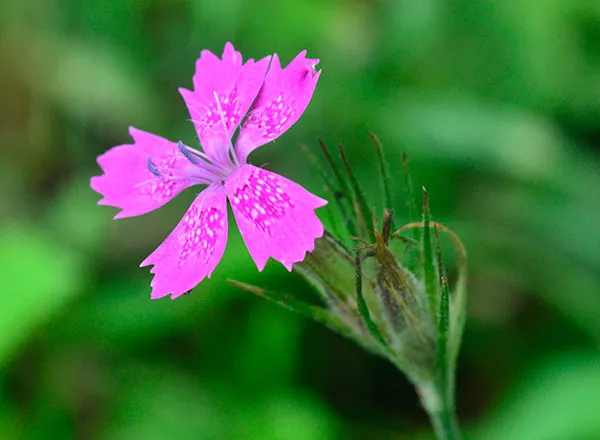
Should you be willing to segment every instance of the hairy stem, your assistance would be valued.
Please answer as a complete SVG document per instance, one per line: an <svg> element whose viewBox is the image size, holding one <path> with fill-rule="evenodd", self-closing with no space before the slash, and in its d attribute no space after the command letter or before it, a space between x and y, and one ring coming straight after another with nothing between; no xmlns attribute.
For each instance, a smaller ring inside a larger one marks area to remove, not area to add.
<svg viewBox="0 0 600 440"><path fill-rule="evenodd" d="M417 390L424 408L428 414L435 433L438 440L459 440L462 438L454 405L454 388L451 383L444 383L440 380L432 383L421 383L416 385Z"/></svg>

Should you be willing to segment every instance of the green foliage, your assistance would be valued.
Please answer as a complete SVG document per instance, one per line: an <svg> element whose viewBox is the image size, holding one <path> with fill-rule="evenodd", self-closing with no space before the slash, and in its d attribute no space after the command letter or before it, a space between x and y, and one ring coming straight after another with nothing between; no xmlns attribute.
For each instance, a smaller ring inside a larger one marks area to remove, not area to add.
<svg viewBox="0 0 600 440"><path fill-rule="evenodd" d="M0 359L6 359L27 339L36 328L46 323L51 317L56 316L82 287L83 283L82 265L77 261L77 255L31 224L5 224L0 231L0 277L3 287L3 293L0 297L0 321L3 325L4 331L0 332Z"/></svg>
<svg viewBox="0 0 600 440"><path fill-rule="evenodd" d="M527 368L512 384L511 389L490 416L489 422L485 425L481 425L475 430L474 437L489 440L512 438L521 438L535 440L560 440L570 438L595 439L600 429L600 421L597 416L597 403L600 398L600 378L598 374L600 358L595 351L568 351L564 354L544 358L535 365Z"/></svg>
<svg viewBox="0 0 600 440"><path fill-rule="evenodd" d="M406 0L251 3L239 1L62 1L6 0L0 7L0 152L0 435L3 439L92 438L374 439L428 438L416 397L389 366L310 322L228 286L226 278L302 296L309 287L273 262L259 275L237 233L232 230L226 255L213 276L186 298L151 302L147 269L137 267L179 220L193 191L148 216L112 222L113 209L94 206L99 197L86 187L90 176L99 173L94 158L112 145L128 142L127 126L131 125L194 145L196 136L176 87L190 87L195 58L203 47L218 52L229 39L249 58L277 51L285 64L302 48L321 60L322 78L307 112L285 136L253 153L252 161L289 177L324 197L321 178L295 146L301 143L318 156L318 138L331 146L342 144L367 200L382 200L376 160L367 133L376 133L385 147L398 226L420 215L404 209L402 152L409 154L415 188L427 186L435 219L459 233L469 251L469 315L459 364L458 397L467 438L540 440L599 439L596 408L599 373L597 357L600 338L600 237L598 233L600 170L598 131L600 124L600 11L597 0ZM439 234L451 288L459 287L458 261L445 234ZM450 360L459 349L452 346L452 333L464 325L463 317L449 323Z"/></svg>

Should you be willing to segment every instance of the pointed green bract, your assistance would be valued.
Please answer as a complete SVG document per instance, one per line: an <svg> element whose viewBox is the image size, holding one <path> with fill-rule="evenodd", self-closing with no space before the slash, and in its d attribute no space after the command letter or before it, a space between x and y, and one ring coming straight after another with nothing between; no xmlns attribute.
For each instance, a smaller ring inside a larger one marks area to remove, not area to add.
<svg viewBox="0 0 600 440"><path fill-rule="evenodd" d="M380 184L384 194L384 209L393 210L395 206L393 201L393 197L391 189L391 177L389 171L389 167L387 162L380 142L378 138L374 133L369 133L375 147L378 158L380 175ZM393 228L393 219L391 225Z"/></svg>
<svg viewBox="0 0 600 440"><path fill-rule="evenodd" d="M336 199L338 207L343 218L347 220L346 224L349 234L353 236L357 235L357 225L356 219L349 215L348 211L354 211L351 202L353 200L351 188L342 174L337 164L329 152L324 142L319 138L319 143L330 167L338 183L340 189L341 197L338 196L338 191L334 191L334 198ZM344 202L351 204L348 207L344 206Z"/></svg>
<svg viewBox="0 0 600 440"><path fill-rule="evenodd" d="M309 282L321 297L325 304L334 305L336 301L343 300L347 300L354 301L352 293L354 289L353 279L346 276L349 271L353 273L353 260L348 250L343 243L330 233L325 232L324 236L315 241L315 248L312 253L307 254L303 261L294 265L293 270L299 273Z"/></svg>
<svg viewBox="0 0 600 440"><path fill-rule="evenodd" d="M331 230L315 241L315 248L293 267L321 297L322 305L313 305L285 293L267 291L240 283L234 284L296 312L320 322L375 354L387 359L403 372L416 387L423 406L429 415L439 438L460 439L460 433L454 411L454 392L456 361L463 331L466 310L466 252L458 236L446 227L431 220L428 191L423 187L423 207L420 221L414 217L419 213L414 199L407 158L403 156L404 179L411 221L393 232L393 202L389 169L379 141L375 135L371 135L378 159L380 181L384 206L383 219L380 226L376 213L367 199L342 146L338 149L344 168L338 166L321 140L320 144L334 176L328 175L315 158L309 155L323 175L326 188L336 200L330 206ZM439 230L449 235L457 251L459 260L458 277L452 296L443 262ZM349 240L361 243L353 250L348 244ZM389 240L396 239L405 244L398 246ZM411 232L411 237L402 237L401 232Z"/></svg>
<svg viewBox="0 0 600 440"><path fill-rule="evenodd" d="M323 180L325 187L330 194L331 198L335 201L335 206L337 207L337 215L333 214L336 212L331 206L329 209L331 225L335 230L336 236L343 238L348 234L352 235L356 233L351 216L350 216L347 208L344 204L344 195L348 201L350 197L349 193L344 194L343 188L346 183L337 179L342 191L336 189L335 182L326 171L319 160L310 152L306 146L301 145L301 150L306 154L313 164L319 171ZM324 151L327 150L323 142L319 140ZM342 224L347 233L343 233L340 229ZM328 163L333 167L337 167L336 163L332 165L328 158ZM326 157L330 158L327 152ZM334 170L334 175L338 174Z"/></svg>
<svg viewBox="0 0 600 440"><path fill-rule="evenodd" d="M375 321L375 312L367 297L374 298L373 282L364 277L361 282L360 298L356 294L355 261L354 257L346 247L327 231L323 238L317 240L315 244L315 250L306 256L304 261L295 265L293 270L303 276L324 300L330 313L336 315L346 324L353 334L353 339L368 350L380 356L389 357L389 353L383 343L373 335L360 311L361 306L359 301L363 301L365 307L369 310L371 321Z"/></svg>
<svg viewBox="0 0 600 440"><path fill-rule="evenodd" d="M319 172L327 190L335 197L335 186L334 181L326 171L326 169L322 166L322 162L318 160L316 156L310 152L306 145L300 145L301 151L308 157L312 164Z"/></svg>
<svg viewBox="0 0 600 440"><path fill-rule="evenodd" d="M440 380L444 387L452 387L451 382L453 380L450 375L450 372L454 370L455 364L454 362L450 363L448 352L449 326L449 289L447 277L442 275L441 282L441 290L440 307L438 325L438 342L437 365L441 375Z"/></svg>
<svg viewBox="0 0 600 440"><path fill-rule="evenodd" d="M405 197L407 205L409 217L410 221L415 221L418 216L418 212L416 202L410 170L409 165L407 153L403 151L403 167L404 183ZM420 235L421 231L416 227L413 231L413 237L416 241L420 241Z"/></svg>
<svg viewBox="0 0 600 440"><path fill-rule="evenodd" d="M437 365L440 372L440 381L444 386L448 386L449 374L448 349L449 325L449 287L442 259L442 253L438 230L437 226L434 226L434 231L436 246L436 253L440 276L441 289L440 304L438 316L437 329L438 338L437 343L438 347L437 358Z"/></svg>
<svg viewBox="0 0 600 440"><path fill-rule="evenodd" d="M467 252L462 242L457 234L447 228L443 231L450 237L455 247L458 258L458 272L452 296L452 313L450 317L449 353L450 361L453 365L456 363L461 344L464 327L466 321L467 307Z"/></svg>
<svg viewBox="0 0 600 440"><path fill-rule="evenodd" d="M345 167L350 180L351 186L352 186L357 213L362 218L361 226L363 226L366 238L368 235L368 228L367 223L371 212L363 191L358 181L348 160L343 147L340 144L339 149L340 156Z"/></svg>
<svg viewBox="0 0 600 440"><path fill-rule="evenodd" d="M327 309L317 306L311 305L297 299L292 295L282 292L271 291L233 280L227 280L231 285L264 298L300 315L313 319L325 325L331 329L351 339L355 339L355 336L351 334L347 327L338 317L331 313Z"/></svg>
<svg viewBox="0 0 600 440"><path fill-rule="evenodd" d="M423 230L421 246L422 271L427 295L429 300L431 311L434 316L437 312L438 292L437 274L436 265L433 256L430 223L429 199L427 190L423 186L423 191L424 195L423 200Z"/></svg>
<svg viewBox="0 0 600 440"><path fill-rule="evenodd" d="M402 170L404 195L409 221L416 221L420 220L415 197L408 159L406 152L403 152L402 157ZM418 271L421 263L420 256L418 252L407 253L406 262L406 266L416 272ZM415 228L411 231L412 235L412 239L418 244L417 249L419 249L421 240L422 231L418 228Z"/></svg>
<svg viewBox="0 0 600 440"><path fill-rule="evenodd" d="M348 223L343 221L340 217L340 212L338 208L337 212L332 206L327 206L326 210L329 220L333 234L341 239L347 236L348 230Z"/></svg>
<svg viewBox="0 0 600 440"><path fill-rule="evenodd" d="M363 295L363 291L362 286L363 282L362 275L362 270L361 257L358 248L356 249L355 264L355 290L358 307L360 314L370 334L378 341L387 348L387 344L380 332L377 326L373 321Z"/></svg>

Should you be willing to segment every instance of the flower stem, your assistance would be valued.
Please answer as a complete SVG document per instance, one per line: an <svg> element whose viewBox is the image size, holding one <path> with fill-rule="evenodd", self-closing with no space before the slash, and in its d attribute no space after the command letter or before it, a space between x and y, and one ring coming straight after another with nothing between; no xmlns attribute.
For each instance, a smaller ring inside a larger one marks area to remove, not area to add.
<svg viewBox="0 0 600 440"><path fill-rule="evenodd" d="M436 436L438 440L459 440L462 438L454 407L453 390L452 386L438 382L432 383L421 383L416 385L419 396L433 426Z"/></svg>
<svg viewBox="0 0 600 440"><path fill-rule="evenodd" d="M432 423L436 437L441 440L457 440L461 438L460 431L454 410L450 410L435 414L429 414L431 423Z"/></svg>

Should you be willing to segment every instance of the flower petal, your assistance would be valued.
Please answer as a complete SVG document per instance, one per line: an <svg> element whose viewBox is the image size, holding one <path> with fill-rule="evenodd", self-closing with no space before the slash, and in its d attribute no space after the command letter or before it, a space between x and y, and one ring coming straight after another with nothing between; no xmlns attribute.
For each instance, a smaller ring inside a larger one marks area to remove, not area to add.
<svg viewBox="0 0 600 440"><path fill-rule="evenodd" d="M225 182L225 188L231 204L234 215L245 243L260 272L270 256L281 263L290 271L294 263L303 260L307 251L314 250L314 241L323 234L323 226L314 212L316 208L326 205L327 202L312 194L297 184L274 173L249 165L245 165L236 169Z"/></svg>
<svg viewBox="0 0 600 440"><path fill-rule="evenodd" d="M212 185L198 195L182 219L172 232L155 251L142 262L140 266L154 265L151 271L154 275L151 285L153 289L150 296L154 299L171 294L173 299L185 293L193 288L205 278L210 276L223 255L227 239L227 215L226 196L222 186Z"/></svg>
<svg viewBox="0 0 600 440"><path fill-rule="evenodd" d="M305 58L306 51L303 51L282 71L277 54L274 55L262 88L249 114L240 131L236 144L236 150L239 160L244 163L251 151L278 137L296 122L306 109L316 87L321 71L315 71L315 67L320 60Z"/></svg>
<svg viewBox="0 0 600 440"><path fill-rule="evenodd" d="M184 189L193 183L184 178L168 179L176 173L169 171L162 171L162 178L152 174L148 168L148 159L151 158L154 165L160 169L182 170L189 165L188 161L179 151L176 144L156 135L130 127L130 134L134 140L134 144L129 144L113 147L97 159L100 166L105 174L91 178L91 187L105 197L99 201L100 205L114 206L123 209L114 218L120 218L140 215L151 211L165 204Z"/></svg>
<svg viewBox="0 0 600 440"><path fill-rule="evenodd" d="M202 51L201 56L197 61L195 74L193 78L194 92L181 88L180 92L185 101L198 134L202 146L206 154L219 163L223 163L229 153L228 149L234 132L243 117L256 97L263 83L269 63L270 57L266 57L256 63L251 59L242 65L242 55L236 51L231 43L226 43L221 60L208 50ZM227 127L226 131L223 126L223 120ZM220 106L222 114L218 111Z"/></svg>

